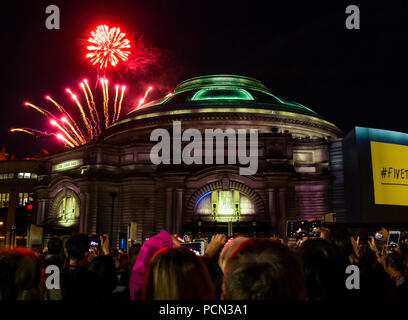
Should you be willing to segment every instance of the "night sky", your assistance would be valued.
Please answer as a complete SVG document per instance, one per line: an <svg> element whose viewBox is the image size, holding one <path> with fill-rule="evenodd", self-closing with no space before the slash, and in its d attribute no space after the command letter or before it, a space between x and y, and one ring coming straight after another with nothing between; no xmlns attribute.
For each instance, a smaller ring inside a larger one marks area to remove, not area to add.
<svg viewBox="0 0 408 320"><path fill-rule="evenodd" d="M25 100L46 107L44 96L49 94L69 108L75 108L64 91L67 86L78 91L78 82L85 77L94 83L98 74L86 60L80 39L86 39L90 30L100 23L118 25L129 34L140 37L159 53L157 61L140 72L131 74L111 70L105 75L114 83L126 83L128 87L127 111L143 93L149 83L157 88L151 94L152 99L163 96L180 82L191 77L209 74L237 74L255 78L263 82L276 95L304 104L334 123L346 133L356 125L407 132L407 117L408 1L357 2L353 1L261 1L164 0L126 1L122 0L108 1L36 1L8 0L2 3L1 32L1 75L0 144L5 146L18 157L30 156L41 148L53 151L61 150L61 144L53 137L38 138L20 133L9 134L10 127L29 127L53 131L45 118L38 113L23 106ZM345 28L346 6L358 4L361 12L361 30L349 30ZM45 28L46 7L52 4L59 5L61 17L61 30L49 30Z"/></svg>

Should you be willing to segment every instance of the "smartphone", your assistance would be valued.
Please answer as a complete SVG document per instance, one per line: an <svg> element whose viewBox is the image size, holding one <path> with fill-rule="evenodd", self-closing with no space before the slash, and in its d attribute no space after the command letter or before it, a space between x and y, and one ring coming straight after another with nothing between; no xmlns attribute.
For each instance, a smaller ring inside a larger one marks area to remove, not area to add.
<svg viewBox="0 0 408 320"><path fill-rule="evenodd" d="M320 232L316 232L315 229L321 227L321 221L319 220L314 220L312 221L288 221L287 226L287 234L289 238L293 238L300 239L304 237L320 237Z"/></svg>
<svg viewBox="0 0 408 320"><path fill-rule="evenodd" d="M376 233L375 234L375 239L383 239L384 236L382 236L384 235L378 232Z"/></svg>
<svg viewBox="0 0 408 320"><path fill-rule="evenodd" d="M98 235L93 235L95 236L91 236L90 239L90 246L93 247L99 247L100 245L100 239Z"/></svg>
<svg viewBox="0 0 408 320"><path fill-rule="evenodd" d="M386 249L387 253L391 253L393 250L395 248L399 246L400 236L401 235L400 231L389 231L388 239L387 241L387 245Z"/></svg>
<svg viewBox="0 0 408 320"><path fill-rule="evenodd" d="M205 247L204 240L197 240L199 241L189 242L184 242L180 245L186 247L192 251L197 255L202 256L204 255Z"/></svg>

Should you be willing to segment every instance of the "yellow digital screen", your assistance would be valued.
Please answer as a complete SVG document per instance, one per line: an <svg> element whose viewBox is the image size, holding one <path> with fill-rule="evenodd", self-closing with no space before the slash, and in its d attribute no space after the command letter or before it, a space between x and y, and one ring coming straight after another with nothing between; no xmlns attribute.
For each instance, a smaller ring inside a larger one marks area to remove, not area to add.
<svg viewBox="0 0 408 320"><path fill-rule="evenodd" d="M408 206L408 146L387 143L370 141L371 149L372 166L375 204Z"/></svg>

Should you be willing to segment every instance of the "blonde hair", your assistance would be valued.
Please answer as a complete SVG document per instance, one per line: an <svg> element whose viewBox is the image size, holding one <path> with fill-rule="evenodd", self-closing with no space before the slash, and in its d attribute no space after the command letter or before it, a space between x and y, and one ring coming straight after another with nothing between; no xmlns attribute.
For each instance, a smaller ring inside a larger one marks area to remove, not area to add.
<svg viewBox="0 0 408 320"><path fill-rule="evenodd" d="M142 298L148 300L216 300L216 294L214 285L207 268L201 258L197 256L191 251L183 247L174 247L172 248L162 248L154 255L148 267L142 294Z"/></svg>

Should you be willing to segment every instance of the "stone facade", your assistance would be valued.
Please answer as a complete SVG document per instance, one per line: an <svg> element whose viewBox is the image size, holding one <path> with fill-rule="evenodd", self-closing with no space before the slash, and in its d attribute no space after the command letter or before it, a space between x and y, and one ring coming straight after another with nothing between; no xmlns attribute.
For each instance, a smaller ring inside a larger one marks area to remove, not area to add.
<svg viewBox="0 0 408 320"><path fill-rule="evenodd" d="M341 169L335 159L342 132L335 126L304 106L281 99L271 94L260 81L244 77L219 75L191 79L179 84L172 96L161 99L132 112L105 130L97 141L57 154L44 157L40 164L39 184L36 188L38 200L37 224L69 231L76 230L89 233L111 233L117 245L119 232L126 233L129 221L137 222L137 234L139 242L149 234L164 228L174 233L187 232L204 233L223 229L227 223L217 223L209 216L198 215L196 211L197 204L202 196L218 190L236 190L253 205L253 211L234 224L246 232L266 235L275 232L285 233L286 220L319 217L335 210L342 213ZM182 129L194 128L204 133L205 129L258 129L258 170L254 176L239 175L239 165L217 164L153 164L150 159L150 150L157 143L150 140L150 133L157 128L164 128L172 132L173 121L181 121ZM75 206L68 207L73 210L67 227L61 224L61 211L67 213L67 204L61 205L61 201L68 198ZM239 96L244 91L245 98Z"/></svg>

